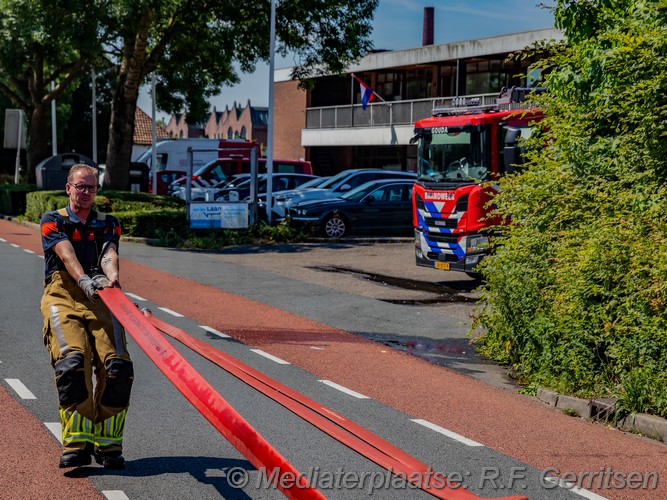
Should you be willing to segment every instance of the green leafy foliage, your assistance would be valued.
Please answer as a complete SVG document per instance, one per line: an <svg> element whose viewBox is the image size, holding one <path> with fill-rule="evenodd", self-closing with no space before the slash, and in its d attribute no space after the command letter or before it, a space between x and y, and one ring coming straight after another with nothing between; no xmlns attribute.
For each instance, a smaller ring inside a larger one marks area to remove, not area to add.
<svg viewBox="0 0 667 500"><path fill-rule="evenodd" d="M480 349L492 358L514 365L524 381L583 396L616 396L626 411L644 411L667 417L667 218L667 7L665 0L589 1L560 1L555 11L557 24L565 30L568 41L552 48L552 56L541 64L552 69L545 78L549 92L535 97L535 104L545 110L547 116L526 143L529 161L524 170L501 180L501 192L497 199L500 214L511 217L512 223L494 243L494 253L482 265L487 279L476 323L487 330L479 341Z"/></svg>

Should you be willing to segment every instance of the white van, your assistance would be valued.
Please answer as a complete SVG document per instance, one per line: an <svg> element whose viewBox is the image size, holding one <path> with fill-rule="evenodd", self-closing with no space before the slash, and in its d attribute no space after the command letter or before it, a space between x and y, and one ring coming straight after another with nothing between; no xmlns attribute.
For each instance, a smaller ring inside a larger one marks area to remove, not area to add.
<svg viewBox="0 0 667 500"><path fill-rule="evenodd" d="M193 171L205 164L219 157L218 149L220 144L220 139L206 139L200 138L194 139L188 138L159 141L156 145L157 170L176 170L187 172L188 166L188 148L192 148L193 152ZM152 160L153 152L151 147L145 151L137 158L136 162L145 163L152 172Z"/></svg>

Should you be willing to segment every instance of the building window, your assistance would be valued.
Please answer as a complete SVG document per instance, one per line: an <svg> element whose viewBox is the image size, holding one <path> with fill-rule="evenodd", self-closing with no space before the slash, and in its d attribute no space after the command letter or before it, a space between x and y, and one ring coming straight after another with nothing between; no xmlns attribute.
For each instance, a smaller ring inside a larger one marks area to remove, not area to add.
<svg viewBox="0 0 667 500"><path fill-rule="evenodd" d="M227 139L233 139L234 133L233 134L233 129L230 127L227 132Z"/></svg>
<svg viewBox="0 0 667 500"><path fill-rule="evenodd" d="M242 139L246 139L247 137L247 131L245 126L243 126L241 130L241 137Z"/></svg>

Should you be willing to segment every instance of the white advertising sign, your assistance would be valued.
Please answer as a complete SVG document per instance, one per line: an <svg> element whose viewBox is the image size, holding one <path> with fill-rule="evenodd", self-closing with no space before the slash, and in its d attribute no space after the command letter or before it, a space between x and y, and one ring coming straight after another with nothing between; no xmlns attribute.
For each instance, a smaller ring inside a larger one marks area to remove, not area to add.
<svg viewBox="0 0 667 500"><path fill-rule="evenodd" d="M248 205L246 202L236 203L223 202L212 203L190 203L190 228L197 229L222 228L248 228Z"/></svg>

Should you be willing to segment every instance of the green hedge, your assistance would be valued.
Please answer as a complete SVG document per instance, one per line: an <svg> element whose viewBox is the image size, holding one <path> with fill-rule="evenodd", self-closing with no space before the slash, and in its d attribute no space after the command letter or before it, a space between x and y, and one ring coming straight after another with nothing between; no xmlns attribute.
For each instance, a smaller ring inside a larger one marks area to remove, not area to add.
<svg viewBox="0 0 667 500"><path fill-rule="evenodd" d="M8 184L10 183L0 185L0 213L7 215L20 215L24 213L26 209L26 197L27 193L37 190L36 185L16 184Z"/></svg>
<svg viewBox="0 0 667 500"><path fill-rule="evenodd" d="M95 201L94 208L102 212L111 213L118 218L125 236L158 238L169 232L179 233L187 229L186 211L184 202L174 197L164 196L155 196L144 193L135 193L120 191L104 191L98 194ZM66 206L70 200L62 190L56 191L35 191L27 194L26 199L25 216L27 220L38 223L44 213Z"/></svg>

